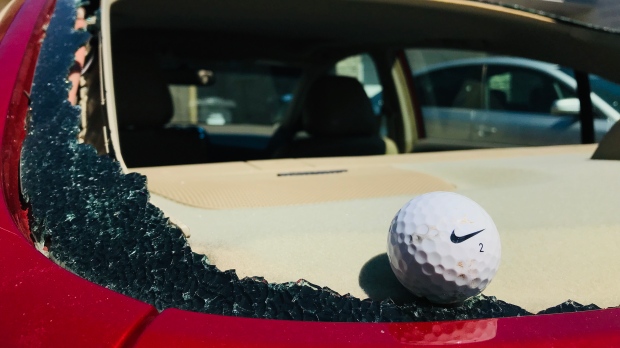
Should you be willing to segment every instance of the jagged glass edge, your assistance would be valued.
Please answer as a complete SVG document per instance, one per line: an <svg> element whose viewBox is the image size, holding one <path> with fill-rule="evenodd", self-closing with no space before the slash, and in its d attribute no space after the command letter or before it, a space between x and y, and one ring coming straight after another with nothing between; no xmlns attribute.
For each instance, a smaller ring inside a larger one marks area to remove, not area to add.
<svg viewBox="0 0 620 348"><path fill-rule="evenodd" d="M620 34L620 28L607 27L599 25L599 24L582 21L566 16L525 6L504 1L496 0L466 0L472 2L495 5L510 9L512 9L537 15L549 18L561 23L580 27L584 27L593 30L605 32L612 34Z"/></svg>

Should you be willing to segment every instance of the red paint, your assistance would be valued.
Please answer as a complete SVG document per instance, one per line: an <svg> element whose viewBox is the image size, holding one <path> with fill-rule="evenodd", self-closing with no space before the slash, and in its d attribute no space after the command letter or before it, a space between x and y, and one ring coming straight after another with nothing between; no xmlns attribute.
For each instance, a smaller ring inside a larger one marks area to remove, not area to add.
<svg viewBox="0 0 620 348"><path fill-rule="evenodd" d="M6 215L12 215L13 222L18 225L20 229L8 228L14 232L21 231L23 236L30 240L27 216L27 212L22 208L18 190L19 184L19 158L21 147L25 134L24 125L26 113L28 109L28 97L31 88L36 62L41 45L40 41L44 34L42 28L44 24L48 23L53 7L54 1L30 1L13 14L13 20L4 33L0 34L4 37L0 47L0 59L2 66L0 74L0 114L7 117L0 117L0 129L4 130L0 135L0 141L2 148L0 155L2 163L0 171L3 195L6 200L5 204L0 205L0 226L6 226L3 220Z"/></svg>
<svg viewBox="0 0 620 348"><path fill-rule="evenodd" d="M19 199L17 174L27 103L23 90L29 92L43 27L54 4L53 0L26 0L25 5L14 12L14 20L9 25L0 22L0 65L0 138L2 146L0 171L2 183L0 188L6 200L0 199L0 346L5 347L205 347L381 347L455 345L467 343L466 347L620 347L620 308L576 313L496 319L427 323L327 323L283 321L216 316L171 309L160 314L151 306L118 294L82 279L61 268L36 251L28 239L29 231Z"/></svg>
<svg viewBox="0 0 620 348"><path fill-rule="evenodd" d="M113 347L118 346L131 337L135 329L140 327L146 321L157 315L157 311L151 306L119 294L89 282L61 268L39 253L24 239L24 238L1 231L0 236L0 322L0 346L5 347Z"/></svg>
<svg viewBox="0 0 620 348"><path fill-rule="evenodd" d="M205 347L379 347L456 345L466 343L468 347L605 347L620 346L620 308L588 312L495 319L443 322L403 323L327 323L284 321L226 317L194 313L177 310L165 310L150 324L137 342L139 348L181 346L185 348Z"/></svg>
<svg viewBox="0 0 620 348"><path fill-rule="evenodd" d="M6 3L7 8L5 14L0 23L0 42L2 41L6 32L8 28L11 24L15 16L23 4L24 0L16 0L7 5Z"/></svg>

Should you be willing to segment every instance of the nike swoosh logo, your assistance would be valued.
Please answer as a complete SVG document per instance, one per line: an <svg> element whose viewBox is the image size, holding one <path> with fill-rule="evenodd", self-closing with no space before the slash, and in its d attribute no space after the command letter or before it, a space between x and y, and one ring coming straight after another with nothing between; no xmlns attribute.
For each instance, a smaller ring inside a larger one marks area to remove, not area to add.
<svg viewBox="0 0 620 348"><path fill-rule="evenodd" d="M456 244L463 242L480 233L484 231L486 229L482 229L482 230L477 231L460 237L455 235L454 230L453 230L451 235L450 238L451 242L455 243Z"/></svg>

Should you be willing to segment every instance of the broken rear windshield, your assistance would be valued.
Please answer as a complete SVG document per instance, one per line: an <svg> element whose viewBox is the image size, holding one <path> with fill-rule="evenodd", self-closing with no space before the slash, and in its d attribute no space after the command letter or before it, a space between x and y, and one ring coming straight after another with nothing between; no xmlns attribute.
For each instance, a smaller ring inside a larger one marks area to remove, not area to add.
<svg viewBox="0 0 620 348"><path fill-rule="evenodd" d="M42 48L32 91L32 112L22 153L21 172L22 192L32 211L31 228L41 249L47 252L50 258L60 265L84 278L113 290L151 304L160 309L177 308L207 313L260 318L324 321L425 321L507 317L533 314L513 304L482 295L472 298L460 306L445 308L419 300L399 305L390 300L376 301L339 294L327 288L301 280L278 284L269 282L259 275L239 279L234 270L221 270L203 255L192 252L180 228L165 217L161 210L150 203L145 177L136 173L124 174L119 163L107 156L99 156L92 146L78 143L80 110L67 101L67 74L73 61L73 52L86 41L84 33L72 31L75 12L72 0L59 0ZM569 301L541 312L547 313L597 309L595 305L586 306Z"/></svg>

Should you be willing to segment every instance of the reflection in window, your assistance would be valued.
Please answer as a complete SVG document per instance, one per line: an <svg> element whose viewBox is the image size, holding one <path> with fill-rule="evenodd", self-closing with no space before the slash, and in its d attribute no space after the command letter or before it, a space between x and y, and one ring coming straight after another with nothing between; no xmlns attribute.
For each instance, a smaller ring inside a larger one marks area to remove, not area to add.
<svg viewBox="0 0 620 348"><path fill-rule="evenodd" d="M481 68L474 66L472 67L463 67L451 68L430 72L432 73L420 73L415 79L417 90L420 94L420 101L423 106L452 107L465 108L482 108L482 97Z"/></svg>
<svg viewBox="0 0 620 348"><path fill-rule="evenodd" d="M576 97L575 91L569 88L565 83L548 75L529 69L525 68L502 66L490 66L488 70L489 106L489 110L497 110L518 111L534 113L551 114L551 109L554 102L561 99L572 98Z"/></svg>
<svg viewBox="0 0 620 348"><path fill-rule="evenodd" d="M217 126L236 124L273 126L282 120L290 104L293 91L301 75L301 69L265 64L257 62L214 62L205 64L207 69L198 69L196 81L189 83L171 83L169 87L173 98L174 110L173 124L195 124Z"/></svg>
<svg viewBox="0 0 620 348"><path fill-rule="evenodd" d="M489 53L453 50L410 49L405 52L413 74L416 95L421 107L421 112L428 143L432 145L430 149L455 149L515 145L550 145L580 143L579 102L576 95L577 83L572 69L545 62L517 57L495 56ZM595 121L595 138L599 140L620 117L620 86L590 74Z"/></svg>

